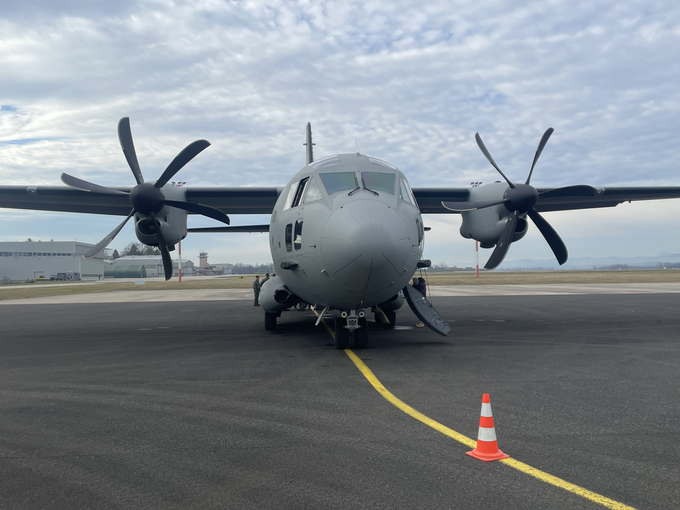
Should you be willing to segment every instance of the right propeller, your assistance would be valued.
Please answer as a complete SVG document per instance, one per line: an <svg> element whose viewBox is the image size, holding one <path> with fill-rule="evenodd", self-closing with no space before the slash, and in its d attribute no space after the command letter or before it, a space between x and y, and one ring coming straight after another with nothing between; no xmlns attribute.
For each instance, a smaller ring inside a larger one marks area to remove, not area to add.
<svg viewBox="0 0 680 510"><path fill-rule="evenodd" d="M494 269L502 262L508 251L520 215L527 213L548 243L560 265L564 264L568 257L567 248L557 233L547 221L536 211L535 206L539 199L539 194L535 188L529 184L531 179L534 168L544 148L553 132L553 128L547 128L540 141L528 176L524 184L514 183L508 179L495 162L481 139L479 132L474 135L480 149L490 163L509 184L501 200L496 200L480 202L471 202L456 205L452 203L444 204L451 209L461 211L469 211L503 204L510 213L501 235L491 256L484 267L488 269Z"/></svg>
<svg viewBox="0 0 680 510"><path fill-rule="evenodd" d="M92 258L102 251L115 237L133 215L137 214L149 217L153 222L157 239L163 262L166 280L171 279L173 272L173 265L168 245L162 232L161 223L156 219L156 215L166 206L174 207L215 219L228 225L230 221L228 216L218 209L201 204L166 199L162 189L165 184L182 168L197 155L211 144L205 140L198 140L191 143L178 154L168 166L158 180L154 183L144 181L137 158L132 137L129 118L124 116L118 123L118 135L121 146L129 166L138 184L128 192L91 183L65 173L61 174L61 180L70 187L86 191L105 194L124 194L129 196L132 209L123 222L85 254L84 258Z"/></svg>

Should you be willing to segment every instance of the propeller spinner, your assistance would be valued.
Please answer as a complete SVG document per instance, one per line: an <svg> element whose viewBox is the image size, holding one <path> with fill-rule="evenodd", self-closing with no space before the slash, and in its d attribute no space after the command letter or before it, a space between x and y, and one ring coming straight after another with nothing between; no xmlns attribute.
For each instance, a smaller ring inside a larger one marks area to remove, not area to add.
<svg viewBox="0 0 680 510"><path fill-rule="evenodd" d="M83 256L87 258L92 258L102 251L115 237L133 215L138 214L150 217L156 226L156 235L158 242L158 246L162 256L166 280L170 279L173 273L173 266L169 248L163 235L161 224L155 216L165 206L174 207L215 219L228 225L230 221L228 216L218 209L201 204L166 199L162 189L165 184L191 160L211 144L205 140L198 140L191 143L180 152L167 167L159 179L154 183L144 181L138 161L132 137L129 118L124 116L118 123L118 135L121 146L129 166L137 183L129 192L122 191L88 182L65 173L61 174L61 180L68 186L89 192L105 194L128 194L132 209L124 221Z"/></svg>

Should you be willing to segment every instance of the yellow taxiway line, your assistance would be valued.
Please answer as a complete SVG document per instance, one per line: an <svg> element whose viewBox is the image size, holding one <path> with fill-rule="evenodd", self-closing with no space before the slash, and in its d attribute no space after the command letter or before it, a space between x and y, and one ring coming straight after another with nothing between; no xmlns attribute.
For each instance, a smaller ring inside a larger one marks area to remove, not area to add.
<svg viewBox="0 0 680 510"><path fill-rule="evenodd" d="M403 412L443 434L471 448L476 448L476 441L447 427L424 415L399 399L383 386L382 384L364 362L350 349L343 350L372 386L388 401ZM512 458L497 461L544 482L563 489L590 500L612 510L634 510L633 508L549 474ZM323 319L321 321L334 339L334 332Z"/></svg>

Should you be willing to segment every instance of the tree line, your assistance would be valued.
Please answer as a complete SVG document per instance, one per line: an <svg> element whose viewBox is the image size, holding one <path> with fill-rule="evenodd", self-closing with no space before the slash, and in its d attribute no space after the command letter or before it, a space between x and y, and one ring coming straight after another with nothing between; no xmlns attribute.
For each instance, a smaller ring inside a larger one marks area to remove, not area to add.
<svg viewBox="0 0 680 510"><path fill-rule="evenodd" d="M236 263L232 268L232 274L255 274L259 273L261 274L274 272L272 264L250 264Z"/></svg>
<svg viewBox="0 0 680 510"><path fill-rule="evenodd" d="M148 246L138 242L131 242L119 253L116 248L113 253L112 258L115 259L119 258L123 256L141 256L160 255L160 251L156 247Z"/></svg>

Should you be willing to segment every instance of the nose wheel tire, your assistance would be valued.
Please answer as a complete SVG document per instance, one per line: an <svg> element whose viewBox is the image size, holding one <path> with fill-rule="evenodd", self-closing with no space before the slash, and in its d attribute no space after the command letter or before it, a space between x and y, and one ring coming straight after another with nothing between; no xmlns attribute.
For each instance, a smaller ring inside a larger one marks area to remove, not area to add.
<svg viewBox="0 0 680 510"><path fill-rule="evenodd" d="M342 318L337 318L335 321L334 342L335 348L339 350L347 349L348 345L349 330L345 328L346 320Z"/></svg>
<svg viewBox="0 0 680 510"><path fill-rule="evenodd" d="M366 349L368 345L368 337L367 320L364 318L359 318L359 329L355 330L355 349Z"/></svg>
<svg viewBox="0 0 680 510"><path fill-rule="evenodd" d="M366 349L368 345L368 331L366 318L358 318L358 325L361 326L350 334L350 330L346 329L347 320L342 318L337 318L335 322L335 337L334 342L335 348L340 350L348 348L350 340L354 339L354 348L359 349Z"/></svg>

